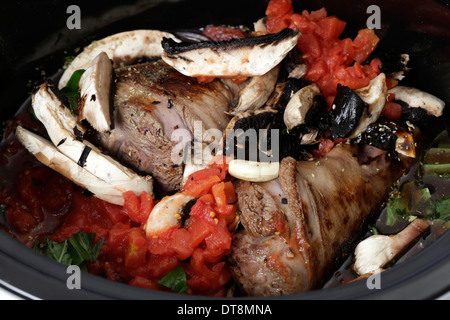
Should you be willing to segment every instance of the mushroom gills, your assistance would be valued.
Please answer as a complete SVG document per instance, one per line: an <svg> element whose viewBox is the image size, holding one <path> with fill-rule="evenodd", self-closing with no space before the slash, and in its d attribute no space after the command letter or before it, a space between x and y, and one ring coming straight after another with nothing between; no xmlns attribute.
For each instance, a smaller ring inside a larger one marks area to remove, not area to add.
<svg viewBox="0 0 450 320"><path fill-rule="evenodd" d="M226 41L205 41L197 43L178 43L172 39L168 38L163 39L162 44L165 53L162 55L162 59L181 73L187 76L196 77L200 76L217 77L247 77L262 76L277 66L296 45L300 35L300 31L287 28L278 33L252 37L241 39L234 39Z"/></svg>
<svg viewBox="0 0 450 320"><path fill-rule="evenodd" d="M232 118L225 130L223 136L223 143L222 154L240 160L245 160L267 162L273 161L277 162L279 159L279 150L278 146L279 140L278 131L274 130L274 120L279 112L276 110L265 108L257 110L250 110L242 113Z"/></svg>
<svg viewBox="0 0 450 320"><path fill-rule="evenodd" d="M185 210L186 207L190 208L195 204L196 198L182 193L178 193L170 196L166 196L158 202L152 210L145 225L146 235L150 237L158 237L167 230L178 225L182 225L186 219L186 215L189 210Z"/></svg>

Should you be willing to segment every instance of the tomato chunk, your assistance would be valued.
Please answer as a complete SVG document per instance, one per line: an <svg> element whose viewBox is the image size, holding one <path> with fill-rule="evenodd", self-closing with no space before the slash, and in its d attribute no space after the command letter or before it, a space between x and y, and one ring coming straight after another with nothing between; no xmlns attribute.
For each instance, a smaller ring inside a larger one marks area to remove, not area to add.
<svg viewBox="0 0 450 320"><path fill-rule="evenodd" d="M387 101L382 111L382 114L388 118L394 120L395 120L399 119L402 115L402 108L400 104L391 101Z"/></svg>

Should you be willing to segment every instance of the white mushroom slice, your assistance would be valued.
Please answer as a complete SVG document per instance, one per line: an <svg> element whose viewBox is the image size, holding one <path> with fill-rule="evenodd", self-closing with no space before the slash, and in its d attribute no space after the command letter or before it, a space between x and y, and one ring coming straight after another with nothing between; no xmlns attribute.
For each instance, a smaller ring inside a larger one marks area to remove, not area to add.
<svg viewBox="0 0 450 320"><path fill-rule="evenodd" d="M118 33L93 42L88 46L78 55L75 58L64 72L59 82L58 87L63 88L67 83L74 71L81 69L86 69L91 62L99 53L104 52L114 61L114 67L118 67L121 62L131 62L139 58L146 57L160 57L164 52L161 46L161 42L164 37L173 39L179 41L176 37L169 33L156 30L135 30Z"/></svg>
<svg viewBox="0 0 450 320"><path fill-rule="evenodd" d="M65 155L80 166L99 178L109 183L114 184L118 181L126 181L135 177L136 173L130 169L122 165L117 161L101 152L97 147L87 142L80 141L74 134L74 129L77 125L76 117L70 111L57 97L48 84L43 84L34 95L32 104L35 115L44 125L51 140L56 147Z"/></svg>
<svg viewBox="0 0 450 320"><path fill-rule="evenodd" d="M219 77L237 77L244 76L251 77L264 75L280 63L291 50L296 46L300 33L298 30L286 29L276 34L271 34L241 39L235 39L228 41L221 41L217 42L207 41L194 44L179 44L172 40L168 39L164 39L162 43L165 52L162 56L163 60L184 75L194 77L202 76Z"/></svg>
<svg viewBox="0 0 450 320"><path fill-rule="evenodd" d="M268 100L274 90L278 77L279 70L279 66L277 66L262 76L258 76L252 77L248 85L244 89L239 92L238 102L237 104L230 113L233 115L236 115L242 112L249 110L253 110L258 109L264 105Z"/></svg>
<svg viewBox="0 0 450 320"><path fill-rule="evenodd" d="M399 233L391 236L381 235L374 235L360 242L355 249L355 262L352 268L360 275L381 272L385 266L412 245L429 227L429 222L421 219L416 219Z"/></svg>
<svg viewBox="0 0 450 320"><path fill-rule="evenodd" d="M368 126L378 120L385 105L387 96L387 92L386 77L384 73L380 73L378 76L371 80L368 86L363 88L354 90L357 95L366 103L368 104L368 108L364 110L364 112L357 127L348 138L351 139L358 137L361 133L365 132Z"/></svg>
<svg viewBox="0 0 450 320"><path fill-rule="evenodd" d="M132 191L139 195L144 191L153 195L153 187L151 177L141 177L136 175L126 180L118 181L113 185L104 181L81 167L75 162L63 154L49 141L36 134L29 131L18 125L16 132L16 137L25 147L32 154L43 164L51 168L80 186L91 192L97 197L105 201L119 205L124 205L123 193L126 191Z"/></svg>
<svg viewBox="0 0 450 320"><path fill-rule="evenodd" d="M101 52L89 65L81 77L79 84L80 92L82 103L79 109L79 114L78 119L88 121L93 128L100 132L107 132L111 130L112 123L111 114L111 93L113 67L111 61L105 52Z"/></svg>
<svg viewBox="0 0 450 320"><path fill-rule="evenodd" d="M236 178L243 180L255 182L261 182L270 181L277 178L279 174L279 162L260 162L237 159L235 159L230 161L228 170L230 175Z"/></svg>
<svg viewBox="0 0 450 320"><path fill-rule="evenodd" d="M288 78L300 79L304 77L306 74L308 70L308 68L306 64L297 64L294 69L291 70L288 76Z"/></svg>
<svg viewBox="0 0 450 320"><path fill-rule="evenodd" d="M321 94L320 87L316 84L311 84L299 90L292 96L287 105L283 116L284 122L288 130L291 130L295 127L301 124L305 123L306 116L309 111L313 105L316 97Z"/></svg>
<svg viewBox="0 0 450 320"><path fill-rule="evenodd" d="M416 108L421 108L426 110L428 114L438 117L442 116L445 105L445 102L433 95L417 89L415 88L403 86L395 86L388 91L395 95L395 100L399 100L405 102L409 107Z"/></svg>
<svg viewBox="0 0 450 320"><path fill-rule="evenodd" d="M180 224L182 220L182 211L185 206L190 202L196 199L194 197L186 195L182 193L178 193L171 196L165 196L161 201L157 203L151 212L146 223L146 235L150 237L157 237L170 228L176 226Z"/></svg>
<svg viewBox="0 0 450 320"><path fill-rule="evenodd" d="M311 132L307 133L302 136L300 144L304 145L308 145L316 143L320 140L320 138L318 130L312 130Z"/></svg>
<svg viewBox="0 0 450 320"><path fill-rule="evenodd" d="M263 34L267 33L267 29L265 23L265 18L263 17L264 18L260 18L258 21L254 22L254 31L257 33Z"/></svg>

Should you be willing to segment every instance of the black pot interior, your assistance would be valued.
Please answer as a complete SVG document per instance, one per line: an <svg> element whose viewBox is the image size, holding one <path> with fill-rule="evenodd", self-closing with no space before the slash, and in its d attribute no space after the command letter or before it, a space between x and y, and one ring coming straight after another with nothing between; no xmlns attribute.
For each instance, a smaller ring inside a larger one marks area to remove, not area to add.
<svg viewBox="0 0 450 320"><path fill-rule="evenodd" d="M243 25L251 27L253 23L263 16L267 5L266 0L232 0L216 2L205 0L167 1L160 0L146 1L126 1L114 0L100 5L85 1L70 2L53 0L43 1L29 1L11 1L4 5L0 14L0 64L2 105L0 109L0 118L3 123L10 118L27 99L34 86L61 70L66 56L76 55L77 51L92 41L117 32L135 29L151 29L170 30L199 28L209 24ZM354 37L356 31L364 26L369 15L366 11L368 6L375 4L381 8L382 27L378 32L381 39L379 50L391 49L397 52L407 52L411 55L412 67L405 82L436 95L448 103L450 99L450 5L444 1L410 1L404 0L346 1L344 6L342 1L293 1L298 12L326 7L330 15L336 15L348 23L345 36ZM83 291L67 291L65 268L33 252L5 234L0 233L0 278L40 298L84 298L179 299L179 296L145 290L111 282L91 275L84 275ZM385 272L383 290L368 290L363 280L343 286L287 297L298 299L417 298L422 299L435 298L450 288L450 235L447 233L429 248L405 263ZM81 30L69 30L65 24L69 14L65 11L70 4L77 4L81 11ZM440 129L450 124L448 107Z"/></svg>

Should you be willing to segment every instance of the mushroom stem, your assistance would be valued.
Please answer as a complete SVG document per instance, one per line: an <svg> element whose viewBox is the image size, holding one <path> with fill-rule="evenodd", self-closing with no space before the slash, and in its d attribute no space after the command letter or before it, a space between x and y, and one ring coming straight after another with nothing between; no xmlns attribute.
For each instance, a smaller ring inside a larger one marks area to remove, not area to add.
<svg viewBox="0 0 450 320"><path fill-rule="evenodd" d="M364 240L358 244L355 250L355 262L353 266L354 271L360 275L377 273L383 271L383 269L386 265L408 249L413 244L427 231L430 226L429 222L425 220L417 218L404 229L396 235L374 235Z"/></svg>

